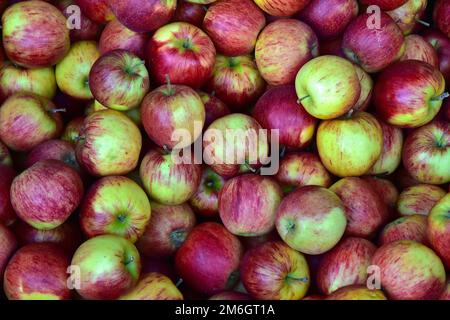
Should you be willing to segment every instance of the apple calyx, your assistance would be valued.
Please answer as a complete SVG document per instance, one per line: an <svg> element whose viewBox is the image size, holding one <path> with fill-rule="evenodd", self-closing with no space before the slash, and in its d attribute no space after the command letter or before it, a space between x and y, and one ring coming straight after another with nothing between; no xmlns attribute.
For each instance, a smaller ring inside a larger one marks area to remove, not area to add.
<svg viewBox="0 0 450 320"><path fill-rule="evenodd" d="M432 101L442 101L447 98L450 97L450 93L448 92L444 92L444 93L438 96L434 97L431 98Z"/></svg>
<svg viewBox="0 0 450 320"><path fill-rule="evenodd" d="M185 241L188 234L187 234L186 230L180 229L178 230L176 230L170 233L170 238L173 245L178 249L184 242Z"/></svg>
<svg viewBox="0 0 450 320"><path fill-rule="evenodd" d="M235 58L237 57L228 57L227 61L230 68L234 68L238 66L239 65L239 61Z"/></svg>

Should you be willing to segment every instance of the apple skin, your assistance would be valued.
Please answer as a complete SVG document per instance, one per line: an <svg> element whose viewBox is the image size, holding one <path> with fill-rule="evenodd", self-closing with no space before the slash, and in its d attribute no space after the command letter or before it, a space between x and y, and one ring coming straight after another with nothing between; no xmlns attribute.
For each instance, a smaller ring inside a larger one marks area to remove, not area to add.
<svg viewBox="0 0 450 320"><path fill-rule="evenodd" d="M355 111L362 111L366 110L371 102L373 93L374 82L370 75L366 72L360 67L354 63L354 67L359 79L361 91L360 94L359 99L353 107L352 109Z"/></svg>
<svg viewBox="0 0 450 320"><path fill-rule="evenodd" d="M257 36L264 27L266 22L264 14L252 0L229 0L225 1L221 0L214 3L209 7L203 21L203 29L211 38L218 52L224 55L231 57L245 55L252 53L255 47Z"/></svg>
<svg viewBox="0 0 450 320"><path fill-rule="evenodd" d="M298 187L314 185L328 188L332 182L331 176L321 162L319 157L316 154L307 152L296 152L287 154L280 162L280 167L275 177L282 187L285 192L289 192Z"/></svg>
<svg viewBox="0 0 450 320"><path fill-rule="evenodd" d="M406 60L394 64L388 67L382 72L377 81L374 90L374 102L379 118L389 124L404 128L413 128L425 125L433 119L439 111L442 104L442 100L439 96L444 93L445 87L445 81L443 76L438 69L422 61L412 60Z"/></svg>
<svg viewBox="0 0 450 320"><path fill-rule="evenodd" d="M57 87L54 69L49 67L48 68L28 69L17 66L13 64L7 63L0 70L0 100L2 101L14 94L20 92L30 92L44 97L49 99L53 99L55 95Z"/></svg>
<svg viewBox="0 0 450 320"><path fill-rule="evenodd" d="M360 178L356 177L347 177L338 181L329 188L332 191L340 198L345 208L345 212L347 217L347 221L346 235L356 237L369 238L385 223L388 217L388 213L387 208L380 198L367 182Z"/></svg>
<svg viewBox="0 0 450 320"><path fill-rule="evenodd" d="M140 152L142 145L142 138L139 130L133 122L126 116L118 111L110 110L104 110L93 113L85 118L78 143L76 147L76 154L78 162L92 175L96 176L117 175L123 175L132 171L137 165Z"/></svg>
<svg viewBox="0 0 450 320"><path fill-rule="evenodd" d="M254 104L265 91L266 84L259 71L253 57L249 55L228 57L220 54L216 56L216 61L211 79L206 86L209 92L214 92L216 96L226 104L232 110L237 111L245 109Z"/></svg>
<svg viewBox="0 0 450 320"><path fill-rule="evenodd" d="M380 19L380 29L370 28L368 23L371 19L371 14L365 13L360 15L350 23L344 33L342 45L344 52L348 59L360 65L366 72L373 73L377 72L383 69L393 62L399 59L403 54L405 50L404 37L401 30L388 14L381 12Z"/></svg>
<svg viewBox="0 0 450 320"><path fill-rule="evenodd" d="M443 121L435 121L427 125L417 129L410 133L405 142L405 146L403 150L403 163L406 169L412 177L422 183L435 184L444 184L450 182L450 123Z"/></svg>
<svg viewBox="0 0 450 320"><path fill-rule="evenodd" d="M4 272L10 258L16 250L18 246L18 243L15 235L12 231L2 224L0 222L0 237L2 241L0 244L0 278L2 283L3 281Z"/></svg>
<svg viewBox="0 0 450 320"><path fill-rule="evenodd" d="M431 210L436 204L436 203L446 195L446 191L439 187L434 185L422 184L412 186L405 189L401 192L397 204L397 211L402 215L421 215L428 216Z"/></svg>
<svg viewBox="0 0 450 320"><path fill-rule="evenodd" d="M334 56L326 55L312 59L303 66L298 73L295 82L297 95L307 112L313 116L320 119L333 119L345 114L357 103L361 94L361 87L358 75L352 63L340 57Z"/></svg>
<svg viewBox="0 0 450 320"><path fill-rule="evenodd" d="M358 112L350 118L338 119L325 121L320 124L317 133L317 146L319 155L324 166L332 173L340 177L356 176L360 176L368 172L377 161L382 153L383 145L383 135L381 127L376 118L370 114L365 112Z"/></svg>
<svg viewBox="0 0 450 320"><path fill-rule="evenodd" d="M201 130L196 130L196 124L203 128L205 120L205 109L201 98L196 91L186 85L174 85L168 84L159 87L148 94L144 99L141 106L141 116L143 125L148 136L157 144L161 147L172 149L181 149L189 146L201 135ZM189 133L189 137L177 138L177 132L181 133L181 131Z"/></svg>
<svg viewBox="0 0 450 320"><path fill-rule="evenodd" d="M100 24L105 24L109 21L114 20L114 15L108 5L109 0L74 0L77 5L81 8L82 13L86 15L91 20Z"/></svg>
<svg viewBox="0 0 450 320"><path fill-rule="evenodd" d="M172 83L186 85L195 88L201 88L210 77L215 64L216 51L213 43L206 33L199 28L188 23L182 22L175 22L166 25L158 29L153 35L148 43L147 54L147 58L151 74L159 84L165 84L168 76Z"/></svg>
<svg viewBox="0 0 450 320"><path fill-rule="evenodd" d="M204 18L205 14L206 16L207 7L199 3L192 3L188 1L184 0L179 0L172 20L176 22L186 22L191 24L197 27L201 28ZM212 2L216 0L210 1Z"/></svg>
<svg viewBox="0 0 450 320"><path fill-rule="evenodd" d="M272 16L279 17L288 17L293 15L306 7L311 0L287 0L283 1L271 0L254 0L255 3L264 11L268 14Z"/></svg>
<svg viewBox="0 0 450 320"><path fill-rule="evenodd" d="M407 0L404 4L392 10L386 12L397 24L406 36L407 35L414 31L414 28L417 24L418 18L419 20L426 9L428 1L426 0Z"/></svg>
<svg viewBox="0 0 450 320"><path fill-rule="evenodd" d="M153 149L148 152L143 159L140 166L140 177L146 191L152 199L162 204L171 205L179 205L189 200L194 195L198 188L201 178L201 165L193 163L188 164L182 163L176 163L172 154L166 154L162 149Z"/></svg>
<svg viewBox="0 0 450 320"><path fill-rule="evenodd" d="M10 190L12 182L15 178L16 174L12 167L0 164L0 175L3 179L0 179L0 223L6 226L9 226L14 223L17 218L16 214L11 204L10 195Z"/></svg>
<svg viewBox="0 0 450 320"><path fill-rule="evenodd" d="M121 49L126 50L132 53L142 59L146 58L145 57L145 47L149 38L148 34L135 32L129 29L123 25L117 20L111 20L106 26L103 30L100 37L99 44L99 49L101 54L103 55L109 52L117 49Z"/></svg>
<svg viewBox="0 0 450 320"><path fill-rule="evenodd" d="M76 159L75 148L72 144L66 141L54 139L43 142L31 150L27 155L25 162L25 166L28 168L40 161L52 159L61 161L70 166L76 170L81 174L81 169Z"/></svg>
<svg viewBox="0 0 450 320"><path fill-rule="evenodd" d="M347 26L353 19L357 17L359 9L358 6L358 2L355 0L313 0L302 10L299 12L298 17L309 25L315 31L319 38L324 39L332 39L341 35Z"/></svg>
<svg viewBox="0 0 450 320"><path fill-rule="evenodd" d="M130 179L122 176L111 176L101 178L94 183L87 192L84 198L80 211L80 225L85 235L90 238L100 235L107 234L113 234L123 237L133 243L143 234L151 215L151 207L146 194L139 185Z"/></svg>
<svg viewBox="0 0 450 320"><path fill-rule="evenodd" d="M372 265L376 265L380 268L381 276L381 286L390 298L394 300L430 300L437 299L444 290L446 276L444 267L438 256L429 248L417 242L408 240L403 240L386 244L377 249L372 259Z"/></svg>
<svg viewBox="0 0 450 320"><path fill-rule="evenodd" d="M76 145L80 136L81 136L81 132L84 120L84 117L76 117L74 118L68 122L61 136L61 140L67 141L74 145Z"/></svg>
<svg viewBox="0 0 450 320"><path fill-rule="evenodd" d="M269 84L273 86L293 84L296 76L301 67L308 61L318 56L319 48L318 40L313 30L306 24L300 21L293 19L279 19L267 25L262 31L258 37L255 48L255 53L256 63L262 76Z"/></svg>
<svg viewBox="0 0 450 320"><path fill-rule="evenodd" d="M390 125L383 122L384 121L379 121L382 130L383 136L383 147L382 152L380 157L366 174L375 175L390 175L397 169L401 162L402 155L403 141L403 134L401 129Z"/></svg>
<svg viewBox="0 0 450 320"><path fill-rule="evenodd" d="M350 237L343 240L331 250L324 254L319 267L317 277L318 287L323 294L328 295L343 287L351 285L366 285L367 271L373 255L376 250L376 246L366 239Z"/></svg>
<svg viewBox="0 0 450 320"><path fill-rule="evenodd" d="M226 291L219 293L210 297L209 300L219 300L223 301L230 300L251 300L251 297L247 294L239 292L233 291Z"/></svg>
<svg viewBox="0 0 450 320"><path fill-rule="evenodd" d="M62 130L62 119L54 103L46 98L30 93L20 92L9 97L3 104L0 109L0 139L11 149L15 151L28 151L42 142L59 136Z"/></svg>
<svg viewBox="0 0 450 320"><path fill-rule="evenodd" d="M134 245L126 239L113 235L104 235L92 238L83 243L77 250L72 259L71 265L79 267L81 277L80 288L76 290L84 299L93 300L109 300L116 299L134 287L137 283L139 278L141 267L140 257L139 253Z"/></svg>
<svg viewBox="0 0 450 320"><path fill-rule="evenodd" d="M103 105L109 108L121 111L126 111L139 106L150 87L149 75L144 63L140 58L128 51L121 49L117 49L101 56L93 65L89 74L89 85L94 98Z"/></svg>
<svg viewBox="0 0 450 320"><path fill-rule="evenodd" d="M326 297L326 300L388 300L384 294L382 290L373 290L369 289L364 285L353 285L351 286L347 286L340 289L336 291L330 295Z"/></svg>
<svg viewBox="0 0 450 320"><path fill-rule="evenodd" d="M275 225L276 211L282 199L282 191L278 184L271 178L253 174L245 174L233 178L227 181L219 192L219 211L221 219L228 231L236 235L250 237L263 235L273 230Z"/></svg>
<svg viewBox="0 0 450 320"><path fill-rule="evenodd" d="M362 4L366 6L374 5L379 6L381 10L386 11L393 10L405 4L408 0L360 0L361 4Z"/></svg>
<svg viewBox="0 0 450 320"><path fill-rule="evenodd" d="M450 221L449 217L450 205L450 193L447 193L433 208L430 213L428 217L428 222L427 235L432 247L441 258L444 264L448 268L450 268Z"/></svg>
<svg viewBox="0 0 450 320"><path fill-rule="evenodd" d="M201 181L197 190L195 194L190 198L189 203L196 213L202 216L207 217L219 217L219 193L225 183L225 179L216 173L209 167L204 167L202 171Z"/></svg>
<svg viewBox="0 0 450 320"><path fill-rule="evenodd" d="M7 166L12 167L13 163L12 160L11 155L7 147L3 144L1 140L0 141L0 165L3 166Z"/></svg>
<svg viewBox="0 0 450 320"><path fill-rule="evenodd" d="M110 8L119 21L128 28L136 32L149 32L157 29L170 21L176 9L177 1L173 0L160 1L158 0L130 0L126 1L118 0L109 0L108 3Z"/></svg>
<svg viewBox="0 0 450 320"><path fill-rule="evenodd" d="M176 254L175 259L175 266L178 273L181 277L190 287L198 292L209 295L213 295L233 287L237 279L237 274L243 252L242 246L238 239L218 223L208 222L199 225L194 228Z"/></svg>
<svg viewBox="0 0 450 320"><path fill-rule="evenodd" d="M293 85L287 85L283 86L279 86L269 89L258 101L251 114L263 128L270 130L279 130L279 143L284 146L291 148L298 149L305 147L312 141L315 131L317 123L316 119L306 112L302 104L298 102L297 94Z"/></svg>
<svg viewBox="0 0 450 320"><path fill-rule="evenodd" d="M281 241L267 242L256 248L252 249L245 254L241 264L241 278L245 288L253 298L260 300L298 300L304 297L308 290L310 283L310 276L308 264L303 254L294 250Z"/></svg>
<svg viewBox="0 0 450 320"><path fill-rule="evenodd" d="M231 113L231 112L227 105L214 95L212 94L206 93L202 91L197 91L201 99L204 104L205 110L205 120L204 129L206 129L213 121Z"/></svg>
<svg viewBox="0 0 450 320"><path fill-rule="evenodd" d="M47 243L37 243L27 245L19 249L10 260L6 268L4 276L4 290L6 295L9 300L67 300L71 298L71 292L67 285L68 275L67 270L70 260L64 251L55 244Z"/></svg>
<svg viewBox="0 0 450 320"><path fill-rule="evenodd" d="M52 5L43 1L25 1L14 4L7 8L2 17L3 47L8 58L14 63L23 67L32 68L49 67L56 64L66 55L69 50L70 45L69 30L66 26L66 19L58 9Z"/></svg>
<svg viewBox="0 0 450 320"><path fill-rule="evenodd" d="M427 217L420 215L411 215L409 216L401 217L385 225L379 236L379 240L378 242L380 246L393 242L403 240L410 240L418 242L426 245L428 244L427 235Z"/></svg>
<svg viewBox="0 0 450 320"><path fill-rule="evenodd" d="M80 20L80 29L70 29L70 37L72 42L80 41L93 40L97 40L101 32L101 25L89 19L82 11L79 18ZM60 0L56 1L56 5L67 19L71 17L74 11L68 9L70 6L75 5L75 0Z"/></svg>
<svg viewBox="0 0 450 320"><path fill-rule="evenodd" d="M400 59L400 61L409 60L417 60L425 62L437 68L439 67L439 62L438 55L434 47L429 43L422 37L418 35L413 34L405 37L405 51L403 55Z"/></svg>
<svg viewBox="0 0 450 320"><path fill-rule="evenodd" d="M433 20L436 24L439 30L449 38L450 38L450 4L448 1L444 0L437 0L434 6L433 15Z"/></svg>
<svg viewBox="0 0 450 320"><path fill-rule="evenodd" d="M153 202L152 205L152 215L147 225L143 234L139 239L136 245L140 253L148 257L155 257L159 258L172 256L184 242L196 223L196 218L194 213L188 204L172 205L163 205Z"/></svg>
<svg viewBox="0 0 450 320"><path fill-rule="evenodd" d="M322 187L314 186L306 186L297 189L286 196L282 201L277 211L276 223L276 227L282 239L286 243L292 248L306 254L315 255L321 254L331 249L339 242L345 231L347 224L344 205L336 194L329 190Z"/></svg>
<svg viewBox="0 0 450 320"><path fill-rule="evenodd" d="M425 40L429 42L436 50L438 55L439 61L439 68L445 78L447 82L450 81L450 39L437 30L431 29L427 29L422 34Z"/></svg>
<svg viewBox="0 0 450 320"><path fill-rule="evenodd" d="M149 273L142 276L136 286L128 292L117 299L120 300L138 300L142 301L149 300L183 300L183 295L169 278L162 274L158 273Z"/></svg>
<svg viewBox="0 0 450 320"><path fill-rule="evenodd" d="M387 207L389 215L389 218L397 217L399 215L396 211L396 205L399 193L395 185L389 180L381 178L374 176L363 176L362 179L367 182Z"/></svg>
<svg viewBox="0 0 450 320"><path fill-rule="evenodd" d="M268 140L264 136L259 134L262 128L258 122L253 118L247 115L238 113L234 113L215 120L208 128L203 135L203 161L207 164L218 174L225 178L230 178L242 172L246 172L250 170L255 170L263 160L267 160L268 152ZM256 139L251 139L255 132L259 137Z"/></svg>

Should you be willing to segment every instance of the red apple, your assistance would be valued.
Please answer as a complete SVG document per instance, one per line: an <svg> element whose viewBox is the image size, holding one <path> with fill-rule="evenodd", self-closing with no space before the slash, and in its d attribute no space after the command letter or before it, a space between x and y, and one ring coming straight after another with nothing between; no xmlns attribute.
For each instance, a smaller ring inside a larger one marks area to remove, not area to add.
<svg viewBox="0 0 450 320"><path fill-rule="evenodd" d="M325 300L388 300L382 291L377 289L369 289L364 285L354 285L350 286L347 286L340 289L328 296Z"/></svg>
<svg viewBox="0 0 450 320"><path fill-rule="evenodd" d="M101 32L101 26L97 23L88 18L82 11L79 17L79 21L80 25L70 30L70 37L73 42L77 41L88 40L97 40ZM66 19L70 19L74 13L73 9L71 6L75 5L76 0L60 0L56 2L56 4L66 18Z"/></svg>
<svg viewBox="0 0 450 320"><path fill-rule="evenodd" d="M74 145L76 145L80 136L81 136L81 132L84 120L84 117L76 117L74 118L68 122L61 136L61 140L67 141L73 144Z"/></svg>
<svg viewBox="0 0 450 320"><path fill-rule="evenodd" d="M405 37L405 51L403 55L400 59L401 61L406 60L417 60L425 62L437 68L439 67L439 62L438 55L434 47L430 44L422 37L418 35L412 34L414 35L409 35Z"/></svg>
<svg viewBox="0 0 450 320"><path fill-rule="evenodd" d="M298 17L310 25L316 33L321 39L326 39L335 38L342 34L347 26L358 14L358 2L355 0L313 0L302 10L299 12Z"/></svg>
<svg viewBox="0 0 450 320"><path fill-rule="evenodd" d="M402 215L422 215L427 216L436 203L446 195L446 191L441 188L437 186L425 184L420 184L406 188L402 191L397 202L397 208L398 212Z"/></svg>
<svg viewBox="0 0 450 320"><path fill-rule="evenodd" d="M288 17L293 15L307 6L310 0L287 0L283 1L271 0L255 0L255 2L261 9L267 13L272 16L279 17Z"/></svg>
<svg viewBox="0 0 450 320"><path fill-rule="evenodd" d="M204 104L205 110L205 122L204 126L205 130L213 121L231 113L227 105L218 98L213 94L209 94L201 91L197 91Z"/></svg>
<svg viewBox="0 0 450 320"><path fill-rule="evenodd" d="M298 300L304 297L308 290L310 283L310 275L308 265L304 255L292 249L281 241L273 241L267 242L251 250L246 253L241 264L241 278L245 288L253 298L261 300Z"/></svg>
<svg viewBox="0 0 450 320"><path fill-rule="evenodd" d="M450 219L449 215L450 209L450 193L447 193L433 208L430 213L428 217L428 222L427 235L432 247L441 258L444 264L448 268L450 268Z"/></svg>
<svg viewBox="0 0 450 320"><path fill-rule="evenodd" d="M399 167L399 169L394 172L394 174L389 177L392 182L401 190L402 190L411 186L417 185L421 183L420 182L411 176L411 174L407 171L403 165Z"/></svg>
<svg viewBox="0 0 450 320"><path fill-rule="evenodd" d="M109 0L74 0L77 5L81 8L82 13L86 15L90 19L100 24L104 24L114 19L114 15L111 11L108 4Z"/></svg>
<svg viewBox="0 0 450 320"><path fill-rule="evenodd" d="M328 295L343 287L351 285L365 285L368 274L368 269L373 255L376 250L376 246L367 240L360 238L347 238L343 240L331 250L325 254L320 263L317 278L318 287L322 293Z"/></svg>
<svg viewBox="0 0 450 320"><path fill-rule="evenodd" d="M366 6L375 5L381 8L381 10L386 11L392 10L397 8L401 6L407 2L409 0L360 0L361 3Z"/></svg>
<svg viewBox="0 0 450 320"><path fill-rule="evenodd" d="M369 23L373 18L370 14L366 13L359 15L356 19L351 22L345 31L343 37L343 50L348 59L360 65L367 72L372 73L380 71L393 62L399 59L403 54L405 49L403 33L390 16L381 11L380 20L380 28L376 28Z"/></svg>
<svg viewBox="0 0 450 320"><path fill-rule="evenodd" d="M17 217L11 204L10 197L10 190L12 182L16 175L16 174L12 167L0 164L0 177L1 175L0 184L0 224L8 226L12 224L16 219Z"/></svg>
<svg viewBox="0 0 450 320"><path fill-rule="evenodd" d="M194 228L176 254L175 261L175 265L179 274L190 287L199 292L210 295L216 294L233 287L238 277L238 270L243 251L242 246L237 238L226 230L222 225L216 223L208 222L199 225Z"/></svg>
<svg viewBox="0 0 450 320"><path fill-rule="evenodd" d="M67 269L69 266L69 258L64 251L54 244L48 243L36 243L27 245L18 250L12 258L6 268L4 278L4 291L9 300L65 300L71 298L71 292L67 285L68 277Z"/></svg>
<svg viewBox="0 0 450 320"><path fill-rule="evenodd" d="M143 275L135 287L117 299L120 300L132 300L134 301L139 300L143 301L152 300L150 301L159 300L183 300L183 295L169 278L162 274L158 273L149 273L144 275Z"/></svg>
<svg viewBox="0 0 450 320"><path fill-rule="evenodd" d="M188 23L182 22L174 22L158 29L153 35L148 43L147 58L151 74L159 84L165 84L169 78L172 83L186 85L195 88L201 88L210 77L215 63L216 51L214 45L208 35L199 28Z"/></svg>
<svg viewBox="0 0 450 320"><path fill-rule="evenodd" d="M363 176L362 179L366 181L380 198L388 207L388 208L393 209L396 205L399 194L398 190L392 182L386 179L381 178L372 176Z"/></svg>
<svg viewBox="0 0 450 320"><path fill-rule="evenodd" d="M401 240L411 240L416 241L422 243L426 245L428 243L426 234L427 228L427 217L420 215L409 215L411 216L401 217L386 225L381 232L379 236L379 245L382 246L389 243Z"/></svg>
<svg viewBox="0 0 450 320"><path fill-rule="evenodd" d="M448 83L450 79L450 39L438 31L431 29L427 29L422 35L436 50L438 55L439 61L439 68Z"/></svg>
<svg viewBox="0 0 450 320"><path fill-rule="evenodd" d="M206 15L207 7L200 3L194 3L184 0L179 0L176 9L175 13L173 17L173 21L186 22L196 26L200 28L202 27L203 20L205 15Z"/></svg>
<svg viewBox="0 0 450 320"><path fill-rule="evenodd" d="M175 11L177 2L172 0L165 1L155 0L129 0L125 1L121 0L109 0L108 3L110 8L119 21L128 28L137 32L147 32L155 30L164 25L170 21Z"/></svg>
<svg viewBox="0 0 450 320"><path fill-rule="evenodd" d="M17 242L15 234L9 229L7 227L0 223L0 237L2 240L0 244L0 279L3 280L4 272L10 258L13 254L18 246L18 242Z"/></svg>
<svg viewBox="0 0 450 320"><path fill-rule="evenodd" d="M2 18L3 46L6 54L11 61L19 65L30 68L48 67L56 64L66 55L70 47L69 30L66 25L66 19L58 9L49 3L42 1L24 1L12 5L5 11Z"/></svg>
<svg viewBox="0 0 450 320"><path fill-rule="evenodd" d="M446 0L437 0L434 6L433 17L433 19L440 31L446 35L450 38L450 3Z"/></svg>
<svg viewBox="0 0 450 320"><path fill-rule="evenodd" d="M353 112L358 111L362 111L366 110L371 102L373 93L373 88L374 84L371 76L360 67L354 63L354 67L359 79L360 85L361 90L359 98L355 105L352 107Z"/></svg>
<svg viewBox="0 0 450 320"><path fill-rule="evenodd" d="M196 213L206 217L217 217L219 210L219 193L225 183L225 179L216 173L208 167L204 167L202 173L201 181L197 190L195 194L189 200L190 204Z"/></svg>
<svg viewBox="0 0 450 320"><path fill-rule="evenodd" d="M214 43L217 50L221 53L228 56L237 56L249 54L253 51L259 33L265 25L265 18L263 13L253 1L249 0L221 0L212 4L208 9L203 22L203 28L211 38Z"/></svg>
<svg viewBox="0 0 450 320"><path fill-rule="evenodd" d="M239 292L233 291L226 291L219 293L210 297L209 300L219 300L223 301L230 300L251 300L251 297L247 294Z"/></svg>
<svg viewBox="0 0 450 320"><path fill-rule="evenodd" d="M420 22L421 17L426 9L428 1L426 0L407 0L404 4L394 9L387 12L387 13L398 25L405 35L410 34L414 29L418 22Z"/></svg>

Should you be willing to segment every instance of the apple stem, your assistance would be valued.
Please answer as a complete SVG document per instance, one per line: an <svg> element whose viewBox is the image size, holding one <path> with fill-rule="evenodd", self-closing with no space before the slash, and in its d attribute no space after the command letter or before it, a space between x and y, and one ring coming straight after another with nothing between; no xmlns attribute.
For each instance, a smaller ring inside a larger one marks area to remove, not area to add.
<svg viewBox="0 0 450 320"><path fill-rule="evenodd" d="M354 109L350 109L346 115L345 116L346 120L347 119L351 118L355 110Z"/></svg>
<svg viewBox="0 0 450 320"><path fill-rule="evenodd" d="M174 94L173 89L170 78L169 74L165 74L165 77L169 92L169 96L170 95Z"/></svg>
<svg viewBox="0 0 450 320"><path fill-rule="evenodd" d="M210 94L211 96L215 97L216 93L217 92L213 90Z"/></svg>
<svg viewBox="0 0 450 320"><path fill-rule="evenodd" d="M421 24L427 27L430 27L431 26L430 23L427 22L417 18L416 21Z"/></svg>
<svg viewBox="0 0 450 320"><path fill-rule="evenodd" d="M171 149L166 145L165 146L164 144L163 149L166 154L170 154L171 153Z"/></svg>
<svg viewBox="0 0 450 320"><path fill-rule="evenodd" d="M77 142L84 140L85 140L85 137L83 136L76 136L75 138L74 136L74 141Z"/></svg>
<svg viewBox="0 0 450 320"><path fill-rule="evenodd" d="M305 96L299 99L298 102L299 104L304 100L310 97L310 95L306 95L308 96Z"/></svg>
<svg viewBox="0 0 450 320"><path fill-rule="evenodd" d="M183 279L180 278L176 284L176 287L178 287L183 283Z"/></svg>
<svg viewBox="0 0 450 320"><path fill-rule="evenodd" d="M286 277L287 280L292 280L301 282L306 283L309 281L308 277L297 278L289 275L289 273Z"/></svg>
<svg viewBox="0 0 450 320"><path fill-rule="evenodd" d="M444 92L444 93L438 96L432 98L431 100L436 101L441 101L449 97L450 97L450 93L448 92Z"/></svg>
<svg viewBox="0 0 450 320"><path fill-rule="evenodd" d="M252 173L256 173L257 171L257 170L250 166L248 162L246 161L244 164L245 168L252 172Z"/></svg>
<svg viewBox="0 0 450 320"><path fill-rule="evenodd" d="M281 147L280 154L280 158L283 158L285 156L286 150L287 149L285 145L282 145Z"/></svg>
<svg viewBox="0 0 450 320"><path fill-rule="evenodd" d="M54 109L50 111L53 113L66 112L66 109L64 108L58 108L60 109Z"/></svg>

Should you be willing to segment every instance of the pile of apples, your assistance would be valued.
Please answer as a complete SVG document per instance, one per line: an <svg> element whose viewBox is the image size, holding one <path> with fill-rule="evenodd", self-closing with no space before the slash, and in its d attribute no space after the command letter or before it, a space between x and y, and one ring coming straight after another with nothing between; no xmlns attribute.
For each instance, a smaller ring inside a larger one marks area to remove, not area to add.
<svg viewBox="0 0 450 320"><path fill-rule="evenodd" d="M450 0L90 0L2 1L2 48L0 78L0 275L3 299L230 299L234 300L367 299L450 299L450 171ZM189 161L177 162L173 154L186 153L196 149ZM265 132L269 132L252 144L249 132ZM262 173L270 164L276 168L272 175ZM229 148L240 156L229 159ZM215 139L213 133L224 134L224 140ZM238 132L231 139L225 132ZM259 161L250 161L256 153Z"/></svg>

